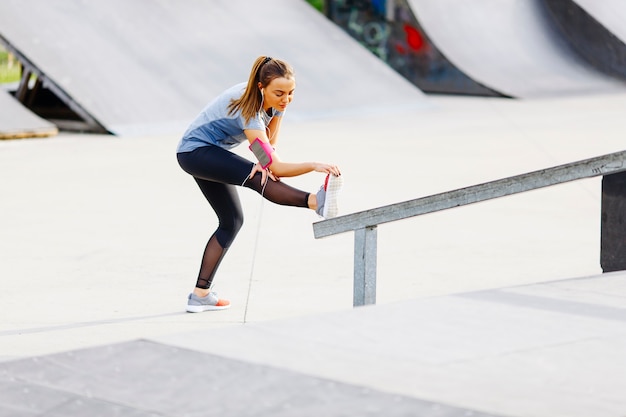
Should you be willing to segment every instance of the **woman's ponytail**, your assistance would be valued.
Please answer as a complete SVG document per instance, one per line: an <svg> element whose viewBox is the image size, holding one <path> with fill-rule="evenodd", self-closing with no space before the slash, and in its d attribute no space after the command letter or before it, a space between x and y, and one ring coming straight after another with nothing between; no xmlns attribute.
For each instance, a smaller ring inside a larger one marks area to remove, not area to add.
<svg viewBox="0 0 626 417"><path fill-rule="evenodd" d="M290 65L283 61L266 56L260 56L254 62L249 77L245 91L239 99L233 99L228 107L228 114L232 114L240 110L246 122L253 118L261 108L263 97L258 85L259 81L262 86L267 86L274 78L294 78L293 70Z"/></svg>

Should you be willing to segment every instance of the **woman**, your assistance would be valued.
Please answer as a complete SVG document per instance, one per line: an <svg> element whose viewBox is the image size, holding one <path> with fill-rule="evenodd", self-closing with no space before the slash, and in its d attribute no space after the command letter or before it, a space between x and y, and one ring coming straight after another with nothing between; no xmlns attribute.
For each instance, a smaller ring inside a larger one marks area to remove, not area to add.
<svg viewBox="0 0 626 417"><path fill-rule="evenodd" d="M343 180L339 168L335 165L316 162L291 163L282 161L275 151L282 117L294 94L295 82L293 69L284 61L262 56L255 60L247 83L242 83L229 88L207 105L186 131L177 147L177 157L181 168L192 176L218 217L218 227L207 243L202 260L195 288L188 298L187 312L227 309L231 305L227 300L219 299L211 287L217 268L243 224L243 215L236 185L252 189L276 204L313 209L322 217L328 218L337 216L337 196ZM316 194L308 193L292 187L280 181L280 177L292 177L302 175L313 171L327 174L325 183ZM229 151L244 142L253 143L258 137L268 155L258 154L264 164L251 162ZM271 161L264 169L266 159Z"/></svg>

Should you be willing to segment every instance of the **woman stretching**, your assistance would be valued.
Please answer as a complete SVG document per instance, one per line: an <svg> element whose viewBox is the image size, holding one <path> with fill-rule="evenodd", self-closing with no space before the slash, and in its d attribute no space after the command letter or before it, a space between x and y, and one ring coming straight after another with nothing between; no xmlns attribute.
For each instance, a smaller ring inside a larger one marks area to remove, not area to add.
<svg viewBox="0 0 626 417"><path fill-rule="evenodd" d="M187 312L195 312L224 309L230 307L230 301L218 298L211 288L217 268L243 224L243 212L235 186L243 186L254 190L273 203L315 210L323 218L337 217L337 196L342 184L341 172L336 165L316 162L291 163L282 161L275 151L277 144L282 116L293 98L295 87L294 73L289 64L280 60L262 56L255 60L247 83L238 84L226 90L207 105L187 129L177 147L177 158L181 168L193 177L204 196L215 211L219 222L217 229L209 239L204 252L195 288L188 296ZM327 174L325 182L316 194L304 192L282 182L279 178L299 176L313 171ZM255 163L238 156L229 150L247 141L259 161Z"/></svg>

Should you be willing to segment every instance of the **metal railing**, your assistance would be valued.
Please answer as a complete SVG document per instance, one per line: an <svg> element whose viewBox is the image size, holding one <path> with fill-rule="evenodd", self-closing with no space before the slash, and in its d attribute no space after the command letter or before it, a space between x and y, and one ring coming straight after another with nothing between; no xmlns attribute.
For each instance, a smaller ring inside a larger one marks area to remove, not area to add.
<svg viewBox="0 0 626 417"><path fill-rule="evenodd" d="M320 221L313 224L315 239L352 231L355 233L354 254L354 275L353 306L376 303L377 225L497 198L587 178L603 176L602 219L602 257L604 271L626 269L626 223L626 154L626 150L605 155L468 187L354 213ZM616 178L605 187L605 179L609 177ZM603 233L609 228L611 233Z"/></svg>

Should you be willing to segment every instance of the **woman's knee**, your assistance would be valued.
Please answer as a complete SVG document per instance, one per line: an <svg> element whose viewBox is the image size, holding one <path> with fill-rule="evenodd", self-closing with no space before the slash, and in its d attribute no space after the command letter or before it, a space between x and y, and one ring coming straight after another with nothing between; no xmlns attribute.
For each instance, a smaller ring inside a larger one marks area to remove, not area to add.
<svg viewBox="0 0 626 417"><path fill-rule="evenodd" d="M231 217L228 222L221 222L216 233L217 240L223 248L229 248L232 243L242 227L244 222L243 214L238 212L233 212Z"/></svg>
<svg viewBox="0 0 626 417"><path fill-rule="evenodd" d="M233 213L232 224L232 230L235 235L240 231L243 225L244 221L243 213L239 212L235 213Z"/></svg>

